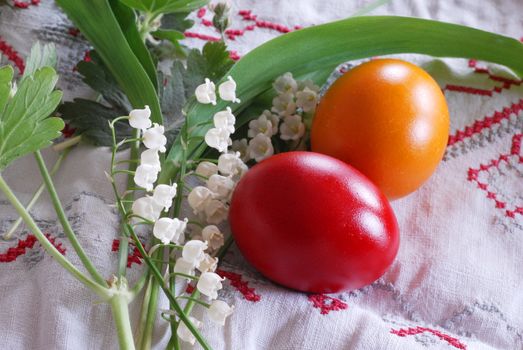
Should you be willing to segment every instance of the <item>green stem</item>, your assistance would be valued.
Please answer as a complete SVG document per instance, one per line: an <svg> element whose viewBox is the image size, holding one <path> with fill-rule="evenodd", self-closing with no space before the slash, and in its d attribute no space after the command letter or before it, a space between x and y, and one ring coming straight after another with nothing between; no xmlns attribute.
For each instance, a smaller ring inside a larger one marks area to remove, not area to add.
<svg viewBox="0 0 523 350"><path fill-rule="evenodd" d="M103 286L107 286L107 282L99 273L83 249L69 222L57 193L57 192L40 151L36 151L34 154L41 174L48 192L51 198L53 206L66 235L85 268L97 283Z"/></svg>
<svg viewBox="0 0 523 350"><path fill-rule="evenodd" d="M142 331L142 336L140 348L142 350L147 350L151 349L152 339L155 321L156 321L159 292L159 288L158 281L153 278L152 280L147 309L145 320L144 327Z"/></svg>
<svg viewBox="0 0 523 350"><path fill-rule="evenodd" d="M27 205L25 209L29 212L39 199L45 188L45 185L42 181L42 183L37 190ZM57 172L68 153L69 153L70 149L66 149L63 153L60 154L52 169L51 170L50 175L53 176ZM4 239L10 239L13 234L17 229L22 222L21 216L19 217L12 226L9 230L4 236Z"/></svg>
<svg viewBox="0 0 523 350"><path fill-rule="evenodd" d="M107 289L86 276L80 271L53 246L41 231L34 220L17 198L0 173L0 189L22 218L28 227L32 232L46 251L64 268L74 277L105 300L108 298L109 294Z"/></svg>
<svg viewBox="0 0 523 350"><path fill-rule="evenodd" d="M110 303L115 323L118 336L119 344L121 350L134 350L135 348L131 326L130 321L128 306L128 301L125 295L118 294L111 298Z"/></svg>
<svg viewBox="0 0 523 350"><path fill-rule="evenodd" d="M149 268L158 284L165 294L170 303L182 322L186 325L189 330L195 337L200 344L204 349L211 349L205 340L184 312L169 288L164 282L163 276L159 270L156 266L151 260L137 236L132 227L129 227L130 232L132 237L136 242L136 246L144 259L145 263Z"/></svg>

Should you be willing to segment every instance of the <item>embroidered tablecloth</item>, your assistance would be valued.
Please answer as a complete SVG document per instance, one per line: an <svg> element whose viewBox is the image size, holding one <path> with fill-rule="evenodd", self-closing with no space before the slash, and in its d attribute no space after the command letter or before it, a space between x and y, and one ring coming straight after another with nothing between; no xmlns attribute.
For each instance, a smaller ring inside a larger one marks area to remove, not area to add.
<svg viewBox="0 0 523 350"><path fill-rule="evenodd" d="M401 227L401 245L397 259L388 272L372 285L356 291L329 295L309 295L284 289L269 282L247 265L235 248L228 254L219 271L227 280L221 298L235 305L235 313L222 329L207 321L203 332L215 349L523 349L523 149L523 87L520 80L504 68L473 60L439 59L417 56L401 56L421 65L435 77L445 92L451 113L451 133L444 159L433 177L417 192L392 204ZM109 309L61 269L42 249L31 233L22 226L11 240L0 240L0 344L2 349L117 349L116 338ZM79 238L96 265L109 277L116 267L118 222L109 185L103 173L109 163L108 151L82 145L74 150L55 177L60 195ZM50 0L16 0L13 7L0 6L0 50L3 64L10 63L22 72L25 58L33 41L54 42L59 50L60 85L67 99L89 94L74 69L75 64L86 56L89 46ZM237 59L264 41L286 32L348 16L368 1L318 0L286 1L268 0L238 0L232 2L232 27L226 34L232 57ZM372 13L408 15L460 23L520 38L523 34L523 3L519 0L394 0ZM33 158L27 157L5 171L7 180L26 202L41 182ZM78 266L78 261L58 225L46 196L31 211L54 245ZM197 25L185 33L189 45L197 47L218 36L209 23L210 13L203 9L191 15ZM0 196L0 232L5 232L17 217L6 201ZM158 319L154 349L163 349L169 337L167 323ZM141 267L138 253L131 250L129 264L130 279L136 278ZM57 155L46 151L47 159L51 164ZM137 318L138 306L132 305L132 314Z"/></svg>

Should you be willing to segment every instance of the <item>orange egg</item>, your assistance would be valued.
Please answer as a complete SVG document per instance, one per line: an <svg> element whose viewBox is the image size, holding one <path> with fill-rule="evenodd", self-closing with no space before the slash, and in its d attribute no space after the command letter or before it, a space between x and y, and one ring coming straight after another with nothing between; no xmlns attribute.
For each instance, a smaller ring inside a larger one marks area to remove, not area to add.
<svg viewBox="0 0 523 350"><path fill-rule="evenodd" d="M358 169L375 183L389 199L402 197L418 189L432 174L443 157L449 134L449 115L445 98L440 88L430 75L416 65L397 59L376 59L362 64L347 72L330 87L320 102L315 114L311 131L311 143L313 151L326 154L342 160Z"/></svg>

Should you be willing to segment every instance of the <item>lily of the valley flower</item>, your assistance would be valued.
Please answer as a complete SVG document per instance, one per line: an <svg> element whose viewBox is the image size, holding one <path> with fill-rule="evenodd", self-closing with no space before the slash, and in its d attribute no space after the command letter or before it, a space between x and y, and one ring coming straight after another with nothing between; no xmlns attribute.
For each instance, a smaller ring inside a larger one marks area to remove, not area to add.
<svg viewBox="0 0 523 350"><path fill-rule="evenodd" d="M184 240L180 238L182 238L187 224L187 219L183 220L183 221L176 218L172 219L171 218L163 217L158 220L154 225L153 230L153 235L158 239L164 244L167 244L171 242L178 244Z"/></svg>
<svg viewBox="0 0 523 350"><path fill-rule="evenodd" d="M191 344L191 345L195 345L196 339L193 334L183 322L180 322L177 329L177 336L182 340ZM187 317L197 329L201 328L203 324L198 320L191 316Z"/></svg>
<svg viewBox="0 0 523 350"><path fill-rule="evenodd" d="M141 157L140 164L144 165L148 165L153 167L159 172L161 169L161 165L160 158L158 152L158 150L154 149L148 149L146 150L145 150L141 153Z"/></svg>
<svg viewBox="0 0 523 350"><path fill-rule="evenodd" d="M224 82L220 84L218 89L219 91L220 98L226 101L230 101L234 103L240 103L241 101L236 96L236 83L231 76L228 76L227 81Z"/></svg>
<svg viewBox="0 0 523 350"><path fill-rule="evenodd" d="M230 139L230 134L227 129L217 128L212 128L207 131L204 139L206 143L209 147L217 149L220 152L226 152L229 145L232 141Z"/></svg>
<svg viewBox="0 0 523 350"><path fill-rule="evenodd" d="M188 202L189 206L193 209L194 213L203 212L205 207L209 201L213 198L214 194L211 190L206 187L202 186L197 186L192 189L188 196Z"/></svg>
<svg viewBox="0 0 523 350"><path fill-rule="evenodd" d="M208 310L208 315L211 320L216 323L223 326L227 317L233 313L234 307L229 305L223 301L219 300L214 300L211 304Z"/></svg>
<svg viewBox="0 0 523 350"><path fill-rule="evenodd" d="M218 168L221 174L226 175L232 175L232 176L244 173L248 169L244 162L240 159L240 155L239 151L234 153L226 153L219 156L218 161Z"/></svg>
<svg viewBox="0 0 523 350"><path fill-rule="evenodd" d="M163 184L159 184L154 190L153 195L153 199L159 206L163 207L165 211L168 211L172 205L172 202L177 192L177 184L169 185Z"/></svg>
<svg viewBox="0 0 523 350"><path fill-rule="evenodd" d="M211 250L216 250L223 246L224 244L224 236L216 225L209 225L205 227L204 227L201 234L204 241L206 241Z"/></svg>
<svg viewBox="0 0 523 350"><path fill-rule="evenodd" d="M201 274L196 287L202 294L207 296L212 299L216 299L218 295L217 296L217 292L222 288L222 283L221 283L224 279L217 274L213 272L206 272Z"/></svg>
<svg viewBox="0 0 523 350"><path fill-rule="evenodd" d="M282 116L288 116L294 114L296 111L296 104L294 101L294 96L291 92L287 92L276 96L273 100L273 106L271 110L276 113Z"/></svg>
<svg viewBox="0 0 523 350"><path fill-rule="evenodd" d="M173 273L178 273L187 275L192 276L194 276L195 272L195 265L192 261L188 261L182 257L181 257L176 260L176 261L175 265L173 269Z"/></svg>
<svg viewBox="0 0 523 350"><path fill-rule="evenodd" d="M296 103L297 107L301 108L304 112L310 112L315 110L318 96L316 92L312 90L307 87L305 87L303 91L301 91L297 92L296 97Z"/></svg>
<svg viewBox="0 0 523 350"><path fill-rule="evenodd" d="M213 118L214 126L219 129L223 129L227 130L230 134L234 133L235 129L234 127L236 120L234 115L233 115L230 107L227 107L226 110L222 111L216 113Z"/></svg>
<svg viewBox="0 0 523 350"><path fill-rule="evenodd" d="M150 119L151 113L150 109L148 105L147 106L146 104L144 109L136 109L132 110L129 114L129 122L130 126L136 129L144 130L150 127L151 127L152 124Z"/></svg>
<svg viewBox="0 0 523 350"><path fill-rule="evenodd" d="M156 150L160 152L164 153L166 150L165 146L167 142L167 138L164 135L164 127L154 122L153 127L146 130L143 135L143 142L146 148Z"/></svg>
<svg viewBox="0 0 523 350"><path fill-rule="evenodd" d="M195 91L195 95L198 102L203 104L207 104L212 103L210 104L216 105L216 99L215 84L207 78L206 78L204 83L198 86Z"/></svg>
<svg viewBox="0 0 523 350"><path fill-rule="evenodd" d="M273 84L274 89L280 94L287 93L295 93L297 90L298 86L297 82L293 79L292 73L288 72L277 78Z"/></svg>
<svg viewBox="0 0 523 350"><path fill-rule="evenodd" d="M248 148L250 158L255 159L256 162L260 162L265 159L273 155L274 153L274 149L270 138L263 134L257 134L254 138L250 140Z"/></svg>
<svg viewBox="0 0 523 350"><path fill-rule="evenodd" d="M218 172L218 166L215 164L211 162L205 161L201 161L198 165L195 171L196 174L203 177L208 178Z"/></svg>
<svg viewBox="0 0 523 350"><path fill-rule="evenodd" d="M263 134L269 137L273 136L273 128L272 121L268 120L267 115L263 114L257 118L250 121L249 124L248 137L254 137L258 134Z"/></svg>
<svg viewBox="0 0 523 350"><path fill-rule="evenodd" d="M229 177L222 176L222 175L215 174L210 176L206 183L207 187L214 193L217 198L227 199L231 193L236 183Z"/></svg>
<svg viewBox="0 0 523 350"><path fill-rule="evenodd" d="M153 189L154 183L157 179L158 173L158 169L153 166L146 164L140 164L137 168L135 172L134 179L135 184L140 187L145 188L147 191L151 191Z"/></svg>
<svg viewBox="0 0 523 350"><path fill-rule="evenodd" d="M284 122L280 125L280 135L281 139L286 140L298 140L304 135L305 131L305 126L302 121L301 116L297 115L293 115L284 118Z"/></svg>
<svg viewBox="0 0 523 350"><path fill-rule="evenodd" d="M206 221L211 224L219 224L226 220L228 215L228 211L229 209L227 205L221 201L216 199L212 199L206 203L204 210Z"/></svg>
<svg viewBox="0 0 523 350"><path fill-rule="evenodd" d="M157 205L153 199L153 198L149 196L145 196L135 200L132 206L132 210L133 214L137 215L151 221L156 221L159 217L163 208Z"/></svg>
<svg viewBox="0 0 523 350"><path fill-rule="evenodd" d="M264 116L271 122L272 128L272 135L273 135L277 134L278 130L278 126L280 121L280 116L276 114L275 114L268 110L264 110L260 116Z"/></svg>
<svg viewBox="0 0 523 350"><path fill-rule="evenodd" d="M197 268L201 273L209 272L213 272L216 270L218 262L218 258L212 257L210 255L206 254L205 255L204 259L200 262Z"/></svg>
<svg viewBox="0 0 523 350"><path fill-rule="evenodd" d="M207 243L203 241L197 240L191 240L186 243L183 248L182 253L182 257L188 262L194 264L196 267L205 257L205 251L208 247Z"/></svg>
<svg viewBox="0 0 523 350"><path fill-rule="evenodd" d="M231 149L233 152L237 152L240 154L240 158L243 162L248 161L247 149L248 147L248 142L246 138L242 138L244 139L235 140L232 142Z"/></svg>

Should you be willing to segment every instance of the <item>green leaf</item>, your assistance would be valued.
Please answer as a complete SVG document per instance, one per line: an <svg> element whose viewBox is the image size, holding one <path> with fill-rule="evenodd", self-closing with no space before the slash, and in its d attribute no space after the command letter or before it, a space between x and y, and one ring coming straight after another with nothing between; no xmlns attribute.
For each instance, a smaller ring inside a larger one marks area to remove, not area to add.
<svg viewBox="0 0 523 350"><path fill-rule="evenodd" d="M194 21L190 19L186 18L189 13L185 12L180 12L182 13L178 13L168 14L164 15L161 20L162 24L160 28L169 30L170 29L179 31L183 32L190 28L194 26Z"/></svg>
<svg viewBox="0 0 523 350"><path fill-rule="evenodd" d="M206 0L120 0L121 2L130 7L138 10L152 14L154 16L164 13L180 13L189 12L196 9L206 5L210 1Z"/></svg>
<svg viewBox="0 0 523 350"><path fill-rule="evenodd" d="M13 77L14 72L12 67L8 65L0 68L0 116L3 111L6 103L10 95L12 86L11 82Z"/></svg>
<svg viewBox="0 0 523 350"><path fill-rule="evenodd" d="M227 74L232 76L237 83L237 94L242 102L231 106L235 112L244 109L255 98L269 89L275 78L288 71L297 76L313 72L351 60L380 55L403 53L416 53L442 57L453 57L474 58L507 66L516 72L519 76L523 76L523 44L517 40L488 32L459 25L423 19L389 16L369 16L367 17L356 17L299 30L273 39L251 51L235 64ZM216 106L192 104L188 109L188 128L193 130L192 136L203 136L210 126L197 126L209 118L216 112L225 108L226 102L219 102ZM168 181L177 171L176 164L180 163L181 145L179 136L168 155L169 166L164 167L160 178L162 182ZM200 141L191 141L188 146L188 152L195 158L205 150L205 145ZM248 119L240 121L245 124Z"/></svg>
<svg viewBox="0 0 523 350"><path fill-rule="evenodd" d="M184 39L185 37L183 33L176 30L164 30L160 29L155 31L151 33L155 38L168 40L172 42L174 44L178 42L180 40Z"/></svg>
<svg viewBox="0 0 523 350"><path fill-rule="evenodd" d="M132 109L129 101L110 72L102 61L97 52L94 49L90 54L92 60L88 62L84 61L79 62L77 66L77 70L83 77L83 81L98 93L100 93L106 102L119 112L118 116L125 115Z"/></svg>
<svg viewBox="0 0 523 350"><path fill-rule="evenodd" d="M156 65L151 55L139 33L136 22L136 13L128 7L124 5L118 0L109 0L110 4L122 30L131 48L148 75L154 87L157 88L158 85L156 73Z"/></svg>
<svg viewBox="0 0 523 350"><path fill-rule="evenodd" d="M36 70L45 66L52 67L56 67L57 61L57 56L55 47L53 43L42 45L38 41L32 46L30 54L26 62L24 73L24 77L34 74Z"/></svg>
<svg viewBox="0 0 523 350"><path fill-rule="evenodd" d="M62 93L54 90L58 77L53 68L45 67L38 70L32 75L22 78L15 96L6 102L0 118L0 171L14 160L25 155L36 151L51 144L52 140L59 136L64 124L60 118L47 118L56 108L61 99ZM5 79L12 74L12 68L10 73L3 68L0 74L0 96L5 97Z"/></svg>
<svg viewBox="0 0 523 350"><path fill-rule="evenodd" d="M122 114L115 110L94 101L83 99L74 99L74 102L65 102L60 106L59 111L66 120L84 137L97 146L112 146L112 137L108 122L122 115ZM126 121L119 121L115 125L117 141L127 138L131 138L133 134L133 130Z"/></svg>
<svg viewBox="0 0 523 350"><path fill-rule="evenodd" d="M56 0L58 4L95 48L105 64L129 99L134 108L141 108L145 105L149 105L152 113L152 121L162 124L162 116L158 97L155 86L139 60L131 48L107 0Z"/></svg>

